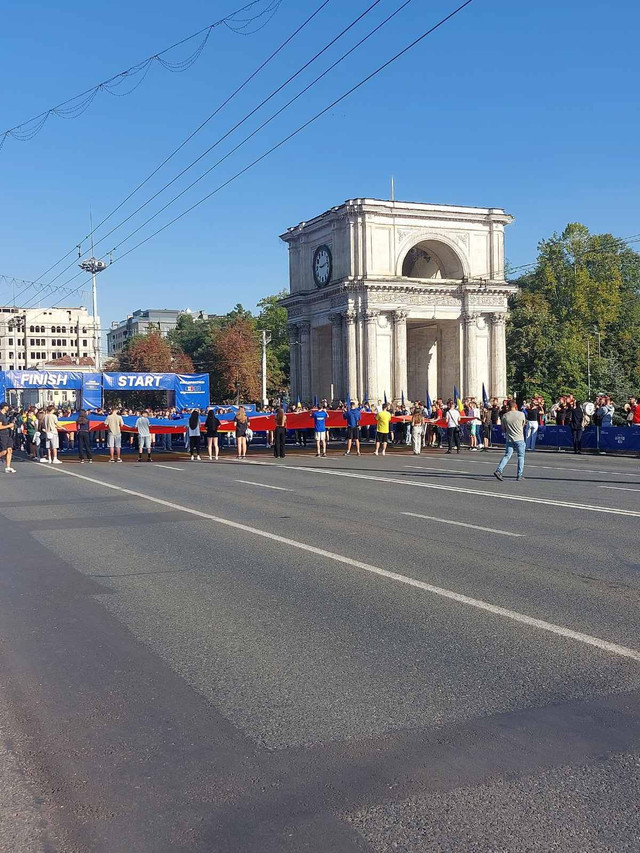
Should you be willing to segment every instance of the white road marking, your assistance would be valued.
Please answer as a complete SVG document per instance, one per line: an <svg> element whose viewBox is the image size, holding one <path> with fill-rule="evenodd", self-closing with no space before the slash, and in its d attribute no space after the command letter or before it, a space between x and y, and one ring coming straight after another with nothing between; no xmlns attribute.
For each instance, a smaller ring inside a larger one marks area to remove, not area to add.
<svg viewBox="0 0 640 853"><path fill-rule="evenodd" d="M640 469L636 472L607 471L600 469L585 469L577 467L572 468L568 467L539 465L529 462L529 453L526 454L526 467L535 469L548 470L569 471L575 473L589 473L619 476L638 476ZM484 460L473 458L465 457L466 461L475 464L495 465L497 467L499 460L502 456L502 453L499 458L496 454L494 461Z"/></svg>
<svg viewBox="0 0 640 853"><path fill-rule="evenodd" d="M274 486L262 483L242 480L235 480L235 482L257 486L270 489L290 492L293 490L285 488Z"/></svg>
<svg viewBox="0 0 640 853"><path fill-rule="evenodd" d="M154 467L164 468L167 469L180 471L184 471L185 469L180 468L173 466L157 463L155 463Z"/></svg>
<svg viewBox="0 0 640 853"><path fill-rule="evenodd" d="M457 521L449 520L431 516L409 512L403 512L400 514L443 523L458 526L469 528L486 532L514 537L521 537L525 535L522 534L496 529L481 526Z"/></svg>
<svg viewBox="0 0 640 853"><path fill-rule="evenodd" d="M618 487L614 486L600 485L602 486L598 486L598 488L607 489L619 490L636 492L640 492L640 489L629 488L625 487Z"/></svg>
<svg viewBox="0 0 640 853"><path fill-rule="evenodd" d="M440 473L459 473L474 476L472 473L465 470L460 469L442 468L431 467L427 466L409 465L405 465L404 467L414 469L428 471L432 471Z"/></svg>
<svg viewBox="0 0 640 853"><path fill-rule="evenodd" d="M300 466L278 466L280 470L294 470L317 474L353 478L409 486L481 496L511 501L532 503L557 507L621 515L640 518L640 511L627 510L601 506L575 503L550 499L523 496L494 491L494 492L441 484L418 482L382 476L367 475L350 472L344 472L328 469L313 468ZM270 465L273 463L253 462L254 465Z"/></svg>
<svg viewBox="0 0 640 853"><path fill-rule="evenodd" d="M235 529L311 553L370 573L501 617L597 648L616 655L628 658L640 663L640 651L639 651L508 609L393 572L323 549L241 523L215 516L211 514L149 495L66 470L53 469L46 466L45 470L72 477L198 517Z"/></svg>

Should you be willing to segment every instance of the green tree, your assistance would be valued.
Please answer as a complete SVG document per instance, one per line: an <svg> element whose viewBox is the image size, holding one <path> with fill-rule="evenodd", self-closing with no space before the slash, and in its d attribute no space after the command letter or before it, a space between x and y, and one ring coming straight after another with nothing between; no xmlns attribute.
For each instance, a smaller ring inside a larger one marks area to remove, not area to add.
<svg viewBox="0 0 640 853"><path fill-rule="evenodd" d="M507 347L510 376L513 387L525 396L541 392L549 399L567 390L584 399L587 393L587 340L591 349L592 392L601 388L617 394L640 380L640 256L610 234L593 235L580 223L570 223L561 235L556 234L540 243L538 261L535 270L519 279L520 293L511 300L511 313L507 333Z"/></svg>

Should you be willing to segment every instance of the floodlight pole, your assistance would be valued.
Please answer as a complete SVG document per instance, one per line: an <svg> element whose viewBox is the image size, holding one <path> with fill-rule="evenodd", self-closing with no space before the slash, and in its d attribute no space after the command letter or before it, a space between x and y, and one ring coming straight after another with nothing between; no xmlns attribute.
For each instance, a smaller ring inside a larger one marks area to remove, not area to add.
<svg viewBox="0 0 640 853"><path fill-rule="evenodd" d="M96 279L97 273L102 272L107 266L106 262L92 257L78 265L83 270L91 273L92 279L92 304L94 327L94 361L96 370L101 370L101 335L98 320L97 297L97 283Z"/></svg>

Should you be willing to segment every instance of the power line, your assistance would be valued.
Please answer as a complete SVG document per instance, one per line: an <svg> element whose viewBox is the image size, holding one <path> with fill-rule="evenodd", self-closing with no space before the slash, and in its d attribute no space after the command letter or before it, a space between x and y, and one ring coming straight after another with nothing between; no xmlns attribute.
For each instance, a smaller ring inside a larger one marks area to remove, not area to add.
<svg viewBox="0 0 640 853"><path fill-rule="evenodd" d="M308 120L230 178L157 230L142 240L114 261L115 264L182 218L250 170L322 117L324 115L376 77L383 71L415 47L472 3L474 0L467 0L389 59Z"/></svg>
<svg viewBox="0 0 640 853"><path fill-rule="evenodd" d="M313 80L213 165L116 245L111 251L115 250L170 206L228 158L315 85L405 8L413 0L406 0L402 4L324 71ZM96 242L101 243L152 201L239 127L262 106L270 100L298 75L379 4L382 0L375 0L370 6L320 51L273 92L231 129L150 198ZM53 282L74 264L70 264L51 280ZM65 282L66 285L80 274L77 273Z"/></svg>
<svg viewBox="0 0 640 853"><path fill-rule="evenodd" d="M278 10L283 0L254 0L221 19L141 61L121 72L19 124L0 133L0 150L9 136L19 141L30 141L40 132L51 114L66 119L77 118L87 110L99 92L106 92L113 95L122 96L130 94L141 84L153 63L157 62L168 71L179 73L187 70L199 58L214 28L224 25L233 32L246 35L251 34L247 29L250 24L266 16L268 18L251 33L256 32L268 24ZM168 52L199 36L203 36L202 40L190 56L182 60L172 61L161 58ZM265 1L267 5L263 10L249 18L237 20L237 27L234 22L238 15ZM141 76L127 92L118 91L118 87L130 78L134 78Z"/></svg>
<svg viewBox="0 0 640 853"><path fill-rule="evenodd" d="M319 14L319 13L331 0L324 0L318 8L271 53L269 57L256 68L217 108L193 131L142 181L112 210L101 220L93 231L98 230L110 218L130 199L194 137L235 97ZM86 235L81 242L63 256L38 277L36 281L42 278L78 249L84 241L93 235L92 231L92 235ZM70 264L58 274L52 281L61 275L74 264Z"/></svg>

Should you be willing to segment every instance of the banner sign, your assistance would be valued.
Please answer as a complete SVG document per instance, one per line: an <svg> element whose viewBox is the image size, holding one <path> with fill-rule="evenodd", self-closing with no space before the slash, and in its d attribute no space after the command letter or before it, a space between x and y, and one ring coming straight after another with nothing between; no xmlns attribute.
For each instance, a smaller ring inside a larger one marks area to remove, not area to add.
<svg viewBox="0 0 640 853"><path fill-rule="evenodd" d="M81 390L84 374L79 371L19 371L13 370L4 372L4 384L7 389L52 389Z"/></svg>
<svg viewBox="0 0 640 853"><path fill-rule="evenodd" d="M166 390L173 391L175 387L175 375L162 373L134 373L102 373L104 390L138 391L147 390Z"/></svg>
<svg viewBox="0 0 640 853"><path fill-rule="evenodd" d="M175 405L179 410L190 409L206 409L209 404L210 395L209 380L209 374L176 374L174 377Z"/></svg>
<svg viewBox="0 0 640 853"><path fill-rule="evenodd" d="M102 407L102 377L100 373L82 373L82 407L86 410L96 409Z"/></svg>

